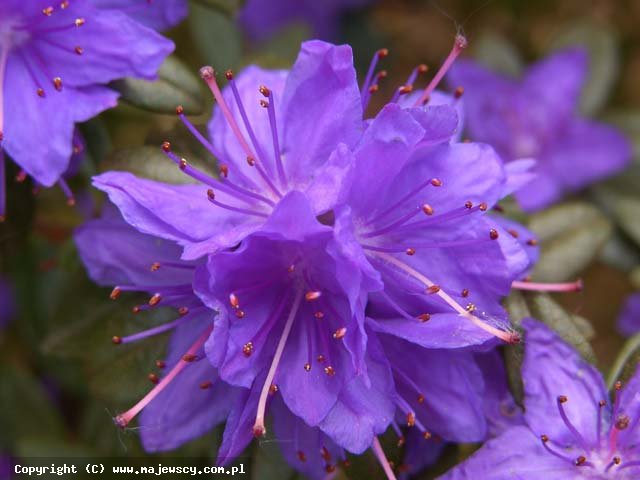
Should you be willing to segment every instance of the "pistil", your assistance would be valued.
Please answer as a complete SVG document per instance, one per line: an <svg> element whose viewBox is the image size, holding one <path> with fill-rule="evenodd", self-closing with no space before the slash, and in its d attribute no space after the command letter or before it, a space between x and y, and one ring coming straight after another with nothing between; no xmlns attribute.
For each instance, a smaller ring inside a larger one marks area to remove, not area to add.
<svg viewBox="0 0 640 480"><path fill-rule="evenodd" d="M253 432L256 437L264 436L266 432L265 424L264 420L266 407L266 403L272 383L274 379L280 361L289 335L300 306L303 295L302 289L298 289L295 296L291 310L287 319L281 336L279 341L269 370L266 378L259 398L255 422L253 428Z"/></svg>

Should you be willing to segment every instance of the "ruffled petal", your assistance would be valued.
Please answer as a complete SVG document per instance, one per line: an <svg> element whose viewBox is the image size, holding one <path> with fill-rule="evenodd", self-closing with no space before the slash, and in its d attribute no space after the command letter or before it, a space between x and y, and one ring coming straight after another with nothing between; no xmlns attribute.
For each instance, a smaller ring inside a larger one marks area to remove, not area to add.
<svg viewBox="0 0 640 480"><path fill-rule="evenodd" d="M236 245L240 240L263 223L261 218L234 212L212 205L207 198L206 187L198 185L172 185L139 178L127 172L108 172L93 178L93 183L95 187L107 193L110 199L120 210L125 220L140 232L174 241L185 248L183 258L190 259ZM216 199L228 204L236 204L236 200L221 192L216 194Z"/></svg>
<svg viewBox="0 0 640 480"><path fill-rule="evenodd" d="M288 77L282 102L282 118L284 162L288 177L294 184L308 178L314 170L326 162L334 149L340 142L352 147L359 138L364 128L362 106L351 49L348 45L337 46L316 40L303 43L298 57Z"/></svg>
<svg viewBox="0 0 640 480"><path fill-rule="evenodd" d="M360 454L372 445L375 436L384 432L392 420L395 408L392 398L395 392L393 380L388 362L380 345L374 337L369 340L367 347L367 369L369 381L367 385L361 377L356 377L349 382L341 393L339 399L319 427L338 444L353 453Z"/></svg>

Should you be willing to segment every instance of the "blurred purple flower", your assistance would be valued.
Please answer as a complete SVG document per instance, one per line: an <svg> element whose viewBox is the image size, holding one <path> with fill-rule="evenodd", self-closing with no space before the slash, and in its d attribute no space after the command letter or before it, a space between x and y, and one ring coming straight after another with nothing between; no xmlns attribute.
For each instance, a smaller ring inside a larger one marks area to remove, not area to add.
<svg viewBox="0 0 640 480"><path fill-rule="evenodd" d="M541 478L560 479L598 478L635 479L640 475L640 455L636 449L639 439L640 403L638 393L640 386L640 369L623 389L619 381L615 386L613 405L609 404L608 395L601 374L590 364L583 360L577 352L546 326L532 319L527 319L523 322L526 332L525 356L522 370L525 392L524 425L507 428L500 436L487 442L477 453L442 477L443 480L520 478L524 480Z"/></svg>
<svg viewBox="0 0 640 480"><path fill-rule="evenodd" d="M29 175L40 185L47 187L61 181L61 175L67 170L72 152L72 141L75 123L83 121L116 104L117 93L103 86L113 80L128 76L152 79L162 61L173 49L172 43L155 32L139 24L117 10L100 10L88 2L61 1L52 6L49 2L8 0L0 4L0 134L2 141L0 152L0 218L5 214L4 151Z"/></svg>
<svg viewBox="0 0 640 480"><path fill-rule="evenodd" d="M280 29L300 21L312 28L312 37L327 40L334 39L338 30L340 15L349 10L360 8L372 2L372 0L325 0L321 2L313 0L248 0L239 15L239 21L247 35L254 41L265 40Z"/></svg>
<svg viewBox="0 0 640 480"><path fill-rule="evenodd" d="M118 10L125 13L144 25L159 31L165 30L181 22L186 16L188 12L188 0L91 0L92 3L100 8Z"/></svg>
<svg viewBox="0 0 640 480"><path fill-rule="evenodd" d="M12 286L4 279L0 277L0 329L5 328L15 315L15 298Z"/></svg>
<svg viewBox="0 0 640 480"><path fill-rule="evenodd" d="M546 207L559 200L568 193L579 190L592 183L620 171L631 157L631 147L627 139L615 128L579 117L577 110L579 96L586 79L588 58L582 49L570 49L554 54L531 67L520 81L494 73L471 61L463 60L456 64L449 75L450 85L464 87L466 118L469 133L474 140L490 143L507 162L522 158L534 158L537 162L535 169L537 176L515 193L524 210L533 211Z"/></svg>
<svg viewBox="0 0 640 480"><path fill-rule="evenodd" d="M617 329L623 336L632 336L640 332L640 293L636 293L629 296L626 300L617 321Z"/></svg>

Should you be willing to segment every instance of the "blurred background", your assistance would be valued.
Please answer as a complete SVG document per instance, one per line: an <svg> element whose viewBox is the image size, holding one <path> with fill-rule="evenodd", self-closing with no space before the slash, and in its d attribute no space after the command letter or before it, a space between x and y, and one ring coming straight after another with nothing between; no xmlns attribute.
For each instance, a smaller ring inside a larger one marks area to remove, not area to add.
<svg viewBox="0 0 640 480"><path fill-rule="evenodd" d="M163 67L158 82L122 81L115 86L124 96L118 107L79 127L87 143L78 150L86 160L70 183L77 197L76 207L68 207L59 189L36 191L29 182L12 182L18 171L8 169L9 218L0 227L0 466L11 457L105 456L146 457L150 464L178 457L209 465L214 457L221 432L216 431L167 455L144 455L135 428L120 431L111 421L112 415L129 407L152 386L147 375L158 372L155 361L163 359L165 336L130 345L113 347L111 336L129 334L162 321L165 311L132 315L131 308L142 300L130 294L113 303L107 289L98 288L87 278L71 239L72 229L98 212L103 198L89 187L91 175L108 169L126 169L147 177L173 182L184 181L178 170L160 153L159 144L168 139L190 160L212 170L213 163L180 124L172 110L180 103L195 124L204 127L210 116L212 102L197 78L198 67L209 63L219 70L239 70L250 62L273 68L288 68L296 56L300 41L314 36L310 25L295 21L261 40L249 39L236 19L243 2L230 0L193 0L188 18L169 33L178 48ZM585 116L603 119L619 126L635 144L635 165L623 175L595 186L567 202L530 217L522 217L512 204L504 207L527 223L542 239L543 258L534 276L543 281L560 281L582 277L586 287L579 293L509 299L509 306L552 317L561 326L570 319L576 344L607 373L626 340L616 331L615 323L625 297L640 286L640 88L640 2L633 0L453 1L377 0L343 12L330 39L351 44L361 76L375 51L386 46L390 53L381 66L389 72L369 106L369 116L386 102L416 64L428 63L432 74L449 52L456 33L463 32L470 42L467 54L500 71L516 75L523 66L564 45L583 44L591 54L590 78L580 105ZM295 478L271 442L255 443L244 461L253 479ZM351 468L338 474L344 478L381 478L382 473L371 453L353 459ZM420 478L432 478L474 446L450 448L438 466L424 472ZM399 462L402 451L392 447L390 457Z"/></svg>

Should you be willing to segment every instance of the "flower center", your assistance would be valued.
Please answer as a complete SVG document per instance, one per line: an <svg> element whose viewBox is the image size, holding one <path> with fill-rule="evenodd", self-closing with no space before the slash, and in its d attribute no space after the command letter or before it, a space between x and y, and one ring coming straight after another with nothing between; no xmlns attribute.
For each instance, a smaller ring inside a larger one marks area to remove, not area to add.
<svg viewBox="0 0 640 480"><path fill-rule="evenodd" d="M614 389L615 396L612 414L612 421L607 432L603 432L603 411L607 405L606 401L602 400L597 403L596 443L587 441L585 437L570 420L567 414L567 407L570 399L564 395L557 396L557 407L563 423L572 436L575 443L568 445L555 441L545 434L540 435L543 446L549 454L553 455L579 468L589 469L583 473L589 475L592 471L599 479L603 476L614 478L619 478L629 469L640 468L640 461L634 446L629 447L619 444L618 437L621 431L636 427L638 419L633 420L627 415L620 412L620 397L619 393L622 387L621 382L616 382Z"/></svg>

